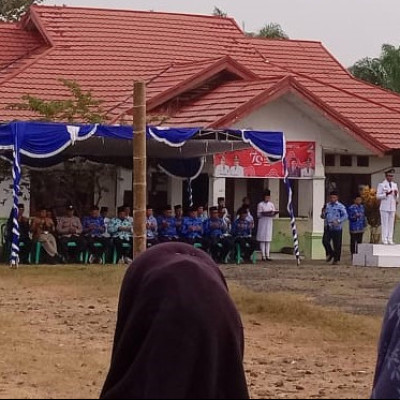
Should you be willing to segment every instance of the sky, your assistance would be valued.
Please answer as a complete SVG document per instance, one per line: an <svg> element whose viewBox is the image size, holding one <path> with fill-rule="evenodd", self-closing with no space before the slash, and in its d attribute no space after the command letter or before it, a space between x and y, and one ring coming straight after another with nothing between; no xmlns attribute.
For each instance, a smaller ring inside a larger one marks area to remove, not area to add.
<svg viewBox="0 0 400 400"><path fill-rule="evenodd" d="M52 5L61 5L106 8L116 8L202 14L211 14L215 6L221 9L236 20L240 27L244 27L246 31L257 31L265 24L271 22L278 22L291 39L314 40L321 41L328 49L344 66L348 67L358 60L366 56L373 57L379 56L381 45L386 42L396 46L400 46L400 27L399 23L400 7L400 0L241 0L157 0L45 0L43 4Z"/></svg>

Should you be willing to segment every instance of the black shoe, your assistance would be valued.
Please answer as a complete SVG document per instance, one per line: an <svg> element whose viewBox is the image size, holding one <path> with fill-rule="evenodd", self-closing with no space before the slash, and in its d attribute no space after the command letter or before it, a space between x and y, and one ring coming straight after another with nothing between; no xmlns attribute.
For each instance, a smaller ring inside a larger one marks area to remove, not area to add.
<svg viewBox="0 0 400 400"><path fill-rule="evenodd" d="M273 261L270 257L266 257L266 261Z"/></svg>
<svg viewBox="0 0 400 400"><path fill-rule="evenodd" d="M332 255L328 255L327 257L326 255L326 262L328 262L332 261L333 257Z"/></svg>
<svg viewBox="0 0 400 400"><path fill-rule="evenodd" d="M266 257L262 256L262 260L261 258L262 261L266 261Z"/></svg>
<svg viewBox="0 0 400 400"><path fill-rule="evenodd" d="M339 261L335 260L333 260L332 263L332 265L338 265L339 263Z"/></svg>

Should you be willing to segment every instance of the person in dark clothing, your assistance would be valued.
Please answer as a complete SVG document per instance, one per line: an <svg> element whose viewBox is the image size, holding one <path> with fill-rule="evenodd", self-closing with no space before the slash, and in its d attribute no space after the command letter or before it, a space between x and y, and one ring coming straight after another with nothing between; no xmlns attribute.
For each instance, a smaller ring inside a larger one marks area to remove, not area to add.
<svg viewBox="0 0 400 400"><path fill-rule="evenodd" d="M252 234L253 224L248 219L248 213L246 208L242 208L238 219L236 219L233 225L232 230L232 234L235 240L235 244L239 244L244 261L250 261L252 254L256 250L257 246L257 242L252 238Z"/></svg>
<svg viewBox="0 0 400 400"><path fill-rule="evenodd" d="M399 327L400 323L400 286L398 286L391 295L387 305L380 336L377 361L376 366L371 397L373 399L398 399L400 396L400 376L399 372L400 368L400 331Z"/></svg>
<svg viewBox="0 0 400 400"><path fill-rule="evenodd" d="M121 289L111 365L100 398L105 399L245 399L249 398L243 364L243 352L244 346L242 322L234 304L230 297L222 274L214 262L205 252L183 243L165 243L150 248L135 259L127 271Z"/></svg>
<svg viewBox="0 0 400 400"><path fill-rule="evenodd" d="M29 264L29 256L31 252L32 245L32 241L29 234L30 232L30 226L29 219L23 215L25 210L24 204L20 203L18 206L18 213L17 218L19 226L20 237L19 238L19 255L20 263L25 264ZM13 210L11 210L10 216L7 222L7 242L9 254L11 253L11 248L13 236Z"/></svg>

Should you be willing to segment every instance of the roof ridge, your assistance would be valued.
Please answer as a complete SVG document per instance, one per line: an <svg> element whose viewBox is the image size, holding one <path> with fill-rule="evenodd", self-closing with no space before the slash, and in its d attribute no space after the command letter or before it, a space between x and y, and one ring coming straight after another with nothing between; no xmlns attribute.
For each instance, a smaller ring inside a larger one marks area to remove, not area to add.
<svg viewBox="0 0 400 400"><path fill-rule="evenodd" d="M31 6L30 9L53 9L51 10L57 9L90 10L104 11L121 12L139 13L150 14L150 13L166 15L173 15L186 16L195 18L200 17L204 18L213 19L226 20L234 23L235 27L242 33L243 33L242 29L239 26L234 18L229 16L223 17L213 15L201 14L188 13L170 12L163 11L143 10L135 10L122 8L114 9L116 8L96 7L73 6L41 5L36 4Z"/></svg>
<svg viewBox="0 0 400 400"><path fill-rule="evenodd" d="M271 38L257 37L252 36L248 36L249 39L252 40L268 41L272 41L277 42L275 41L294 42L301 42L322 44L323 45L322 41L317 40L305 39L281 39L277 38L275 39Z"/></svg>

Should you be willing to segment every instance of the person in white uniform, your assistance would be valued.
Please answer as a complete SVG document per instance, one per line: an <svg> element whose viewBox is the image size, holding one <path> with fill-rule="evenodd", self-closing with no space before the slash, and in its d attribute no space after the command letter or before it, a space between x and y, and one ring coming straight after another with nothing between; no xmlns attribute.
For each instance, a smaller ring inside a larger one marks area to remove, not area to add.
<svg viewBox="0 0 400 400"><path fill-rule="evenodd" d="M257 207L258 226L257 231L257 241L260 242L260 247L263 261L271 261L270 254L270 244L272 240L273 226L273 219L278 212L275 207L275 206L270 200L270 191L268 188L264 193L264 200L259 203Z"/></svg>
<svg viewBox="0 0 400 400"><path fill-rule="evenodd" d="M393 234L396 211L399 197L398 186L393 180L395 171L394 169L390 169L385 172L386 179L378 185L377 192L377 197L380 201L381 229L382 239L382 243L386 245L389 244L394 244L393 239Z"/></svg>

